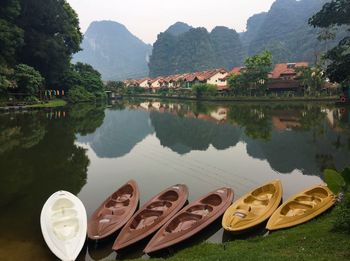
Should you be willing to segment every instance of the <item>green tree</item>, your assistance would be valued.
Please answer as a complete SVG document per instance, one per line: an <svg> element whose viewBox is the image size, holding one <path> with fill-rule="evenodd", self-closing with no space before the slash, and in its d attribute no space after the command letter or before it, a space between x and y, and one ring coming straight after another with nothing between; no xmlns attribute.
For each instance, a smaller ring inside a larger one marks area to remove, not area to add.
<svg viewBox="0 0 350 261"><path fill-rule="evenodd" d="M198 83L200 84L195 84L192 86L192 90L196 96L198 98L199 98L205 95L215 95L215 94L217 90L215 85L210 84Z"/></svg>
<svg viewBox="0 0 350 261"><path fill-rule="evenodd" d="M40 73L33 68L27 65L23 64L20 64L15 67L14 78L14 80L19 90L24 93L33 96L37 94L44 81L44 80Z"/></svg>
<svg viewBox="0 0 350 261"><path fill-rule="evenodd" d="M78 17L74 10L69 5L66 0L20 0L21 6L21 13L16 24L24 30L24 38L25 48L18 49L18 60L22 63L30 65L40 72L45 78L48 86L57 85L61 84L61 80L64 74L69 68L72 54L80 50L80 45L82 38L80 30Z"/></svg>
<svg viewBox="0 0 350 261"><path fill-rule="evenodd" d="M123 92L126 87L124 83L121 81L108 81L105 86L105 89L108 90L112 91Z"/></svg>
<svg viewBox="0 0 350 261"><path fill-rule="evenodd" d="M249 89L251 93L253 89L258 92L264 91L267 84L268 79L268 75L271 70L272 64L272 55L269 51L265 51L260 54L255 55L247 58L244 63L245 67L238 76L231 76L229 80L229 86L233 89L237 88L240 89L244 88Z"/></svg>
<svg viewBox="0 0 350 261"><path fill-rule="evenodd" d="M309 95L312 95L321 90L324 85L325 81L325 74L323 70L320 66L315 66L317 67L302 67L296 68L296 72L299 74L300 80L302 84L306 89Z"/></svg>
<svg viewBox="0 0 350 261"><path fill-rule="evenodd" d="M330 80L340 83L350 83L350 36L347 36L341 40L338 45L326 53L325 57L329 62L326 72ZM309 23L315 27L326 28L331 28L335 26L350 25L350 0L334 0L330 2L325 4L321 10L309 19Z"/></svg>

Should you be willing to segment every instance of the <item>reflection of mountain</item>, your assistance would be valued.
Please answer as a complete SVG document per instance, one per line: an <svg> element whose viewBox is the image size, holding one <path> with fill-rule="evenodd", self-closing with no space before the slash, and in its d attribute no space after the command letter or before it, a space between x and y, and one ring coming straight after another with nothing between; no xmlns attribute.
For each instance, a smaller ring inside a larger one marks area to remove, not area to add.
<svg viewBox="0 0 350 261"><path fill-rule="evenodd" d="M336 146L336 144L345 144L348 138L344 135L337 134L327 127L326 126L324 135L315 137L314 133L311 131L285 131L281 132L277 131L272 131L272 135L270 141L254 140L249 138L245 138L247 145L247 150L248 154L255 158L266 159L272 168L281 173L289 173L296 169L301 170L304 174L313 175L318 175L324 168L333 167L341 169L349 165L350 153L347 147L340 146Z"/></svg>
<svg viewBox="0 0 350 261"><path fill-rule="evenodd" d="M174 151L180 154L184 154L189 152L192 150L206 150L211 143L216 148L220 150L226 149L237 144L242 133L241 129L235 127L231 125L222 124L218 124L214 122L191 118L183 118L166 113L151 112L150 117L153 125L155 129L157 138L159 139L162 145L170 148Z"/></svg>
<svg viewBox="0 0 350 261"><path fill-rule="evenodd" d="M127 109L122 111L106 111L105 119L101 127L97 129L94 133L86 136L78 136L78 142L89 143L92 148L98 157L105 158L114 158L121 157L129 153L137 143L141 142L147 135L153 133L153 129L149 122L149 113L144 111L130 110Z"/></svg>

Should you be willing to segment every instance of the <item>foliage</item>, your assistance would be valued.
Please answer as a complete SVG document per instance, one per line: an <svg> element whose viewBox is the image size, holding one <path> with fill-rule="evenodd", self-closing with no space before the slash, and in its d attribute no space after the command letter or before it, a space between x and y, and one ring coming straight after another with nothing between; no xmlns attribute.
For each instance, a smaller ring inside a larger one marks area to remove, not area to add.
<svg viewBox="0 0 350 261"><path fill-rule="evenodd" d="M83 87L79 85L75 85L77 86L74 86L70 89L68 95L68 100L69 98L70 102L75 103L83 101L91 101L95 100L95 96L91 93L89 92Z"/></svg>
<svg viewBox="0 0 350 261"><path fill-rule="evenodd" d="M23 64L20 64L15 67L14 78L14 80L16 84L20 91L26 94L31 95L37 95L38 92L44 81L44 80L40 73L33 68L27 65Z"/></svg>
<svg viewBox="0 0 350 261"><path fill-rule="evenodd" d="M24 40L25 48L18 49L18 60L35 68L44 76L48 85L60 84L60 81L65 71L69 69L69 65L72 54L80 50L80 44L82 37L80 30L78 17L75 12L65 0L20 0L21 6L21 14L16 24L24 31Z"/></svg>
<svg viewBox="0 0 350 261"><path fill-rule="evenodd" d="M350 193L346 193L343 200L335 212L336 213L336 217L333 223L334 224L333 229L333 230L338 232L350 234Z"/></svg>
<svg viewBox="0 0 350 261"><path fill-rule="evenodd" d="M124 83L125 82L119 81L108 81L105 86L105 88L106 90L115 91L123 92L126 87Z"/></svg>
<svg viewBox="0 0 350 261"><path fill-rule="evenodd" d="M76 102L80 99L84 101L92 100L92 97L101 99L105 97L104 88L103 82L102 82L100 73L94 69L91 65L80 63L74 64L76 65L71 65L70 69L65 75L62 81L62 85L63 85L65 89L69 90L68 95L72 102ZM81 94L77 94L80 89L82 92Z"/></svg>
<svg viewBox="0 0 350 261"><path fill-rule="evenodd" d="M247 58L244 63L245 65L244 69L240 74L232 75L229 78L228 83L231 89L231 90L235 90L240 92L244 89L256 90L261 91L261 89L267 85L268 75L271 70L272 62L272 56L270 52L265 51L260 54L255 55ZM265 91L265 89L262 90Z"/></svg>
<svg viewBox="0 0 350 261"><path fill-rule="evenodd" d="M334 170L330 169L327 169L324 171L324 175L325 181L332 192L336 194L340 192L341 192L345 185L345 182L341 174Z"/></svg>
<svg viewBox="0 0 350 261"><path fill-rule="evenodd" d="M192 91L194 92L197 98L199 98L205 95L213 95L215 94L217 90L215 85L209 84L197 83L199 84L194 84L192 87Z"/></svg>
<svg viewBox="0 0 350 261"><path fill-rule="evenodd" d="M344 197L342 201L335 211L335 218L333 222L333 230L336 231L350 234L350 169L346 168L340 173L335 170L327 169L324 172L325 180L329 188L335 193L344 192Z"/></svg>
<svg viewBox="0 0 350 261"><path fill-rule="evenodd" d="M309 19L309 23L315 27L325 28L327 29L331 28L335 26L350 26L350 0L334 0L324 4L323 8L317 13ZM348 83L350 82L350 38L348 35L340 41L338 45L331 50L327 52L325 58L329 60L330 62L327 67L327 74L331 80L339 83L343 82Z"/></svg>
<svg viewBox="0 0 350 261"><path fill-rule="evenodd" d="M325 74L323 70L320 66L315 66L317 67L300 67L296 68L296 72L299 74L300 80L303 86L307 87L307 90L309 94L315 94L316 91L320 91L321 89L324 85L326 79L325 78Z"/></svg>

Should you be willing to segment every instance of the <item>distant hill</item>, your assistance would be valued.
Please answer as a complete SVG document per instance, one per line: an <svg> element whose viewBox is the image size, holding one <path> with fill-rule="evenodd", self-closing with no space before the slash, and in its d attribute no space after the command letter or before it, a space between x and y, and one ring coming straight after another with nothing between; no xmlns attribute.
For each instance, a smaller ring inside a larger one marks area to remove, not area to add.
<svg viewBox="0 0 350 261"><path fill-rule="evenodd" d="M321 42L317 40L318 34L321 31L308 25L308 19L314 14L319 11L328 0L276 0L269 11L252 16L247 23L247 31L240 36L242 43L245 48L246 55L253 55L264 50L271 50L274 62L303 61L307 61L313 63L315 60L315 55L326 50L325 42ZM338 41L345 30L341 31L338 38L328 43L329 47L334 46Z"/></svg>
<svg viewBox="0 0 350 261"><path fill-rule="evenodd" d="M104 80L121 80L131 78L143 77L148 75L148 71L147 60L152 51L152 46L146 44L128 31L126 27L119 23L111 21L101 21L91 23L85 34L81 47L83 50L76 54L73 59L74 62L82 62L90 64L100 72Z"/></svg>
<svg viewBox="0 0 350 261"><path fill-rule="evenodd" d="M183 23L179 22L169 27L165 32L159 34L157 40L154 44L152 54L150 58L149 68L151 77L188 72L200 71L214 68L223 67L230 69L234 66L238 65L242 63L242 48L239 36L236 31L225 27L217 27L210 33L204 28L193 28Z"/></svg>
<svg viewBox="0 0 350 261"><path fill-rule="evenodd" d="M189 30L193 28L193 27L185 23L181 22L176 22L175 24L170 26L165 32L171 34L175 36L178 36L184 33L189 31Z"/></svg>

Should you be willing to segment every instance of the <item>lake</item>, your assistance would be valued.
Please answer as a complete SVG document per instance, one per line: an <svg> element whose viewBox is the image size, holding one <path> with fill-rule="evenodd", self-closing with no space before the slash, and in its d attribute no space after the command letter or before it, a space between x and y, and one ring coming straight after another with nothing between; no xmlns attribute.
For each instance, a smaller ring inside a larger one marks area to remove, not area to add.
<svg viewBox="0 0 350 261"><path fill-rule="evenodd" d="M307 103L262 104L246 103L210 103L186 101L137 100L129 99L106 105L81 104L60 109L0 114L0 203L2 211L0 217L0 260L55 260L42 238L39 220L41 208L48 197L54 192L61 189L74 193L81 199L90 215L105 198L130 179L138 181L141 195L140 204L167 187L184 182L190 189L189 201L222 186L233 187L236 199L256 187L274 179L281 179L284 190L284 199L301 190L323 182L323 169L328 168L341 169L350 165L350 109L329 104ZM109 249L113 242L97 247L85 246L78 260L101 260L108 257L114 259L117 255ZM193 240L190 245L206 240L215 243L225 242L225 235L220 227L220 221ZM140 257L142 252L132 249L122 257Z"/></svg>

